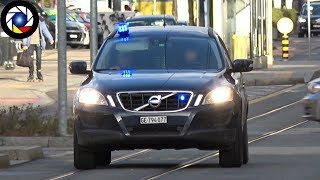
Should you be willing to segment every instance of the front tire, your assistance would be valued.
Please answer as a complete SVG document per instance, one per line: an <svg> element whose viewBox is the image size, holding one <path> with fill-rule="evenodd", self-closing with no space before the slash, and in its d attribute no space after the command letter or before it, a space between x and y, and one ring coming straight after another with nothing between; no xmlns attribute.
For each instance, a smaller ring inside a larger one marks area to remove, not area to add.
<svg viewBox="0 0 320 180"><path fill-rule="evenodd" d="M96 168L95 161L95 154L91 152L85 151L78 143L77 136L75 132L74 134L74 164L75 168L82 170L91 169L92 169Z"/></svg>
<svg viewBox="0 0 320 180"><path fill-rule="evenodd" d="M95 164L98 166L106 166L110 164L111 162L111 152L112 151L108 150L105 152L99 152L95 153Z"/></svg>
<svg viewBox="0 0 320 180"><path fill-rule="evenodd" d="M248 140L247 125L247 120L246 118L245 123L243 129L243 164L247 164L249 161L249 155L248 144Z"/></svg>
<svg viewBox="0 0 320 180"><path fill-rule="evenodd" d="M238 119L236 131L236 142L234 142L230 149L223 150L219 150L219 165L222 167L241 167L241 166L243 162L243 133L241 119Z"/></svg>
<svg viewBox="0 0 320 180"><path fill-rule="evenodd" d="M298 38L303 38L304 37L304 33L298 33Z"/></svg>

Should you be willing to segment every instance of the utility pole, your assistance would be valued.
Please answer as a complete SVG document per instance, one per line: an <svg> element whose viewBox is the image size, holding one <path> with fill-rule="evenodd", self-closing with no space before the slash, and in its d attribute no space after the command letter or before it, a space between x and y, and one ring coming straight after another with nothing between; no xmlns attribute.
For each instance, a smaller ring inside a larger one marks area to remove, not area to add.
<svg viewBox="0 0 320 180"><path fill-rule="evenodd" d="M154 6L153 15L156 15L157 13L157 4L156 0L152 1L154 2Z"/></svg>
<svg viewBox="0 0 320 180"><path fill-rule="evenodd" d="M199 26L200 22L200 6L199 8L200 4L200 0L197 0L197 5L196 9L197 13L196 12L197 16L197 26Z"/></svg>
<svg viewBox="0 0 320 180"><path fill-rule="evenodd" d="M311 59L311 26L310 11L310 7L311 9L310 4L310 0L307 0L307 10L308 18L307 17L308 24L308 47L309 45L308 50L308 58L310 62Z"/></svg>
<svg viewBox="0 0 320 180"><path fill-rule="evenodd" d="M271 68L273 64L274 59L273 56L273 38L272 29L273 31L272 24L272 1L268 0L266 0L266 27L267 33L266 31L267 39L267 53L268 61L267 59L268 68Z"/></svg>
<svg viewBox="0 0 320 180"><path fill-rule="evenodd" d="M98 28L97 19L97 0L90 0L90 21L91 25L90 34L90 66L92 65L93 61L94 60L97 53L98 45L97 38L98 40L97 31L97 26Z"/></svg>
<svg viewBox="0 0 320 180"><path fill-rule="evenodd" d="M66 55L66 5L65 1L61 0L57 1L57 13L58 35L58 47L58 103L59 132L60 136L66 136L67 134L67 76L66 72L67 72L66 66L67 68Z"/></svg>

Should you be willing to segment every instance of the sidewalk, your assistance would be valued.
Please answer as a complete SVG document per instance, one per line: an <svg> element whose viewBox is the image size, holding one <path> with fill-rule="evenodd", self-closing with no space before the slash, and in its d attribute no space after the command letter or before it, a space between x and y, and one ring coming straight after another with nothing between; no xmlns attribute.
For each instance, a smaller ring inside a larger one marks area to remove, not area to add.
<svg viewBox="0 0 320 180"><path fill-rule="evenodd" d="M56 102L48 96L46 92L57 90L58 86L58 71L57 50L49 50L44 52L43 56L42 69L42 73L44 77L44 82L26 82L28 75L28 68L17 67L11 71L7 71L0 67L0 87L1 91L0 96L0 107L20 106L24 104L32 103L34 107L41 106L47 106ZM89 50L85 49L79 50L68 50L68 63L73 60L87 60L89 63ZM67 78L68 88L78 87L85 77L85 75L73 75L69 73L68 66L67 69Z"/></svg>

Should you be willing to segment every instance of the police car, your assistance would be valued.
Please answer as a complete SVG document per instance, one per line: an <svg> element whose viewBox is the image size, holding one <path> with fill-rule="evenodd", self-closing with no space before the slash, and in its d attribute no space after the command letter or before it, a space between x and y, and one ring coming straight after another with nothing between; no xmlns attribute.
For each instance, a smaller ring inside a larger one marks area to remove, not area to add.
<svg viewBox="0 0 320 180"><path fill-rule="evenodd" d="M111 151L117 150L150 149L174 149L197 148L201 150L219 150L219 164L223 167L238 167L248 162L248 144L247 125L248 101L242 76L242 72L252 71L252 60L239 60L231 61L226 47L220 37L210 28L185 26L149 27L128 27L127 23L121 23L114 32L110 34L100 49L91 70L87 71L85 62L72 62L69 69L78 74L88 73L88 77L82 84L74 98L73 108L75 124L74 141L74 166L79 169L91 169L98 166L111 164Z"/></svg>

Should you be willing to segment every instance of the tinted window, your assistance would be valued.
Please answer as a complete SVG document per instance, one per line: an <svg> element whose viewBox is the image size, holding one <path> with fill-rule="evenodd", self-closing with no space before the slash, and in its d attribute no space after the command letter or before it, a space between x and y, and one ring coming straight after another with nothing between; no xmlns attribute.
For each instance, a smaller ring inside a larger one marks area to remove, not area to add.
<svg viewBox="0 0 320 180"><path fill-rule="evenodd" d="M130 27L139 26L163 26L164 24L164 19L136 19L138 20L133 19L132 20L128 20L129 24ZM166 19L165 21L166 25L176 25L176 22L172 19Z"/></svg>
<svg viewBox="0 0 320 180"><path fill-rule="evenodd" d="M206 69L212 69L219 70L224 67L224 64L219 51L217 44L213 39L207 38L170 37L169 38L159 36L157 37L138 37L127 40L124 42L117 38L109 40L103 48L95 63L94 70L109 70L132 69L199 69L197 70Z"/></svg>
<svg viewBox="0 0 320 180"><path fill-rule="evenodd" d="M83 23L84 23L84 21L78 14L71 12L73 13L69 13L70 16L78 21L78 22Z"/></svg>
<svg viewBox="0 0 320 180"><path fill-rule="evenodd" d="M311 6L310 10L310 14L313 15L320 15L320 4L312 4L309 6ZM308 11L306 4L304 7L303 5L302 14L303 15L307 15Z"/></svg>

